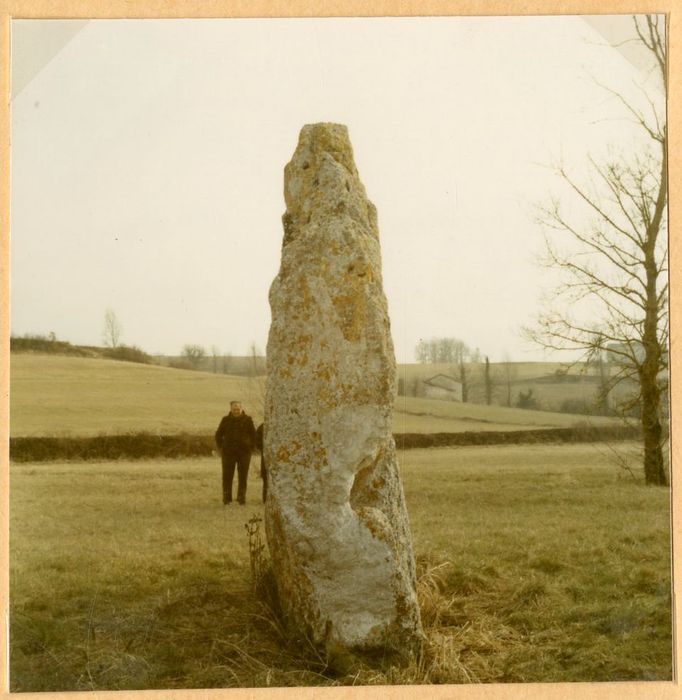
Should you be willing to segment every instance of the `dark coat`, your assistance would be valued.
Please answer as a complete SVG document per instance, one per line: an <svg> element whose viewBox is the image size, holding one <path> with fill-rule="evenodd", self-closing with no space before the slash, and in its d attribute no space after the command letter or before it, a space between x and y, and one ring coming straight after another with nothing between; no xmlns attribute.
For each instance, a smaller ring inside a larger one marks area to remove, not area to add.
<svg viewBox="0 0 682 700"><path fill-rule="evenodd" d="M256 449L260 451L261 455L260 466L260 476L265 479L266 471L265 458L264 454L263 437L264 424L261 423L256 431Z"/></svg>
<svg viewBox="0 0 682 700"><path fill-rule="evenodd" d="M261 423L257 429L255 435L255 446L262 454L263 450L263 436L264 424Z"/></svg>
<svg viewBox="0 0 682 700"><path fill-rule="evenodd" d="M233 416L231 413L223 417L215 434L215 439L217 448L225 452L231 452L252 451L256 442L256 433L254 423L251 417L244 413L237 417Z"/></svg>

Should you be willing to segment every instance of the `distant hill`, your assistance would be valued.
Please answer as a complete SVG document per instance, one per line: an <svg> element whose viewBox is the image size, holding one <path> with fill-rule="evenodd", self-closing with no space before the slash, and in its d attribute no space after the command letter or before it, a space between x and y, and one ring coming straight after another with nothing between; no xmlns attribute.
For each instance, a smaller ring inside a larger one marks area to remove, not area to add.
<svg viewBox="0 0 682 700"><path fill-rule="evenodd" d="M115 347L82 346L72 344L66 341L60 341L53 337L34 335L19 337L14 336L10 338L10 352L15 353L33 353L72 356L77 357L106 358L138 363L149 364L153 362L152 356L135 346L129 346L122 344Z"/></svg>
<svg viewBox="0 0 682 700"><path fill-rule="evenodd" d="M591 416L612 413L611 406L600 398L601 379L594 368L582 363L576 363L569 366L555 362L506 362L490 364L491 392L491 404L499 407L533 409ZM11 337L10 348L13 354L36 354L99 359L113 359L145 364L152 364L177 370L195 371L262 382L266 373L266 358L262 356L242 356L206 354L202 357L189 358L181 355L150 355L138 348L122 345L116 348L77 345L44 336ZM424 383L438 374L460 381L460 367L452 364L429 364L413 363L398 365L398 395L425 399L428 392ZM467 386L466 404L486 404L485 364L471 362L464 365ZM618 396L620 402L634 390L621 387L612 397Z"/></svg>
<svg viewBox="0 0 682 700"><path fill-rule="evenodd" d="M153 355L155 364L176 368L193 370L218 374L227 374L247 377L256 376L264 376L266 372L266 358L262 356L236 356L229 354L208 354L191 362L183 355Z"/></svg>
<svg viewBox="0 0 682 700"><path fill-rule="evenodd" d="M70 435L81 436L146 431L165 434L183 432L210 434L215 430L221 417L229 410L229 400L242 399L246 411L257 421L262 420L264 385L264 377L246 377L177 369L161 366L117 361L99 357L84 357L32 352L12 354L10 365L10 435L15 436ZM544 427L570 427L585 421L584 416L475 404L466 404L402 396L397 398L394 419L394 432L425 433L479 431L525 430ZM612 425L613 419L600 417L588 419L595 425Z"/></svg>
<svg viewBox="0 0 682 700"><path fill-rule="evenodd" d="M12 355L10 363L10 432L12 436L69 434L74 435L87 435L120 433L129 431L198 432L214 431L221 417L228 412L230 400L242 400L248 412L258 419L262 416L262 381L227 375L221 375L99 358L22 353Z"/></svg>
<svg viewBox="0 0 682 700"><path fill-rule="evenodd" d="M156 364L173 368L242 376L246 377L264 375L266 371L266 362L264 356L234 356L229 354L219 355L206 354L202 357L190 359L182 355L151 355L135 346L119 345L115 348L107 347L78 345L52 337L39 335L28 335L24 336L13 336L10 340L10 352L15 353L33 353L79 357L104 358L148 364Z"/></svg>
<svg viewBox="0 0 682 700"><path fill-rule="evenodd" d="M595 369L583 363L578 363L568 366L561 363L537 362L490 363L491 393L491 404L497 406L516 407L524 405L545 411L575 413L590 415L602 413L605 409L598 399L602 378L595 374ZM422 383L439 373L460 380L460 367L452 364L415 364L398 365L399 394L420 397L426 392ZM475 404L486 404L485 363L464 363L468 393L467 402Z"/></svg>

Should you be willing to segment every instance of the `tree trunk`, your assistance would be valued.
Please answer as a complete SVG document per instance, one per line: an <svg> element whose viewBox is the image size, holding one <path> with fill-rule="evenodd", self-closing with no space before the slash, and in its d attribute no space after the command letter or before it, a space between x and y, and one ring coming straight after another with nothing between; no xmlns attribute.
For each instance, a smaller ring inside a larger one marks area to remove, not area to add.
<svg viewBox="0 0 682 700"><path fill-rule="evenodd" d="M661 391L658 380L658 374L661 368L661 360L662 350L657 331L658 327L659 304L657 291L658 269L655 255L656 243L667 199L667 169L666 138L662 143L662 153L661 176L654 214L647 228L647 234L643 248L646 279L646 303L642 341L644 352L644 359L639 370L641 397L641 417L644 445L644 467L646 484L661 485L668 485L664 465L661 441L662 429L659 417Z"/></svg>
<svg viewBox="0 0 682 700"><path fill-rule="evenodd" d="M641 377L642 393L641 420L644 444L644 467L646 484L655 485L667 485L668 481L664 466L663 453L661 441L662 433L662 427L659 418L660 389L657 384L656 377Z"/></svg>
<svg viewBox="0 0 682 700"><path fill-rule="evenodd" d="M610 390L609 371L600 351L600 353L597 361L598 365L600 384L598 398L600 414L605 416L610 415L610 405L609 396Z"/></svg>

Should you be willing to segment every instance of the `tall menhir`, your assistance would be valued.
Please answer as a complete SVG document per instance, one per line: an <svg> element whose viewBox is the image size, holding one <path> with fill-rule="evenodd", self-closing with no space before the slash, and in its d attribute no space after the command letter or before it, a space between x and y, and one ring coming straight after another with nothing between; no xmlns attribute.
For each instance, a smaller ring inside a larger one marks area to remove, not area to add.
<svg viewBox="0 0 682 700"><path fill-rule="evenodd" d="M268 372L265 414L265 455L269 470L269 494L266 506L266 532L281 604L290 626L308 635L317 644L352 650L391 649L402 652L415 649L423 636L415 589L415 570L410 531L392 435L392 416L396 384L396 368L385 296L383 292L376 209L368 199L357 172L346 126L321 122L303 127L292 161L285 168L285 197L284 232L281 266L269 292L272 318L267 350Z"/></svg>

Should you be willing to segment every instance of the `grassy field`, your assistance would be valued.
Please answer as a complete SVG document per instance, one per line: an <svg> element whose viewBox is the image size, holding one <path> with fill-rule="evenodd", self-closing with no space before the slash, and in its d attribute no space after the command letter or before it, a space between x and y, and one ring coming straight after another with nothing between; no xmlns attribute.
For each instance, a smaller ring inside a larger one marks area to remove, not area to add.
<svg viewBox="0 0 682 700"><path fill-rule="evenodd" d="M512 362L508 364L502 363L490 363L490 371L492 390L492 404L506 406L509 400L512 406L516 406L520 394L532 390L533 400L537 402L538 409L550 411L559 411L565 401L570 400L575 404L582 403L593 410L597 405L600 380L593 368L586 374L584 363L577 363L569 367L559 362ZM459 379L459 368L450 364L415 364L399 365L398 372L407 395L414 395L415 382L426 380L440 373ZM484 363L465 363L469 401L480 404L486 404L485 390ZM556 375L565 371L566 377Z"/></svg>
<svg viewBox="0 0 682 700"><path fill-rule="evenodd" d="M618 425L623 424L617 419L599 416L587 416L503 407L503 406L455 402L400 396L396 400L394 416L394 432L440 432L521 430L548 427L569 427L588 424L597 426Z"/></svg>
<svg viewBox="0 0 682 700"><path fill-rule="evenodd" d="M262 418L262 402L263 378L248 378L102 359L34 354L11 354L10 432L12 436L69 435L89 435L123 433L131 431L210 433L215 430L221 416L227 412L231 398L241 398L247 411L259 422ZM490 430L514 430L539 427L567 427L586 422L595 425L614 424L614 419L573 415L423 399L398 397L394 422L394 432L452 432Z"/></svg>
<svg viewBox="0 0 682 700"><path fill-rule="evenodd" d="M427 379L439 373L458 377L458 367L450 363L436 363L432 364L418 363L410 363L398 365L399 375L409 384L414 378ZM509 362L510 373L515 381L524 381L553 374L563 365L557 362ZM465 363L465 368L468 376L476 375L483 366L482 363ZM504 363L491 363L491 370L497 374L501 374ZM574 375L583 366L579 364L569 371ZM474 376L473 380L478 381L480 377Z"/></svg>
<svg viewBox="0 0 682 700"><path fill-rule="evenodd" d="M222 508L219 495L219 466L215 459L102 463L12 464L10 517L11 687L13 691L357 684L507 682L671 679L669 490L641 486L616 466L603 451L591 445L535 446L413 450L401 454L401 467L418 562L420 604L428 638L423 657L408 667L340 670L305 646L286 642L276 616L251 593L246 520L261 513L259 482L253 471L245 507Z"/></svg>
<svg viewBox="0 0 682 700"><path fill-rule="evenodd" d="M159 432L211 432L216 429L221 417L229 411L229 400L241 397L255 419L262 419L262 408L254 397L259 393L260 380L110 360L38 354L12 354L10 362L10 431L13 436L68 434L78 435L109 434L143 430Z"/></svg>

